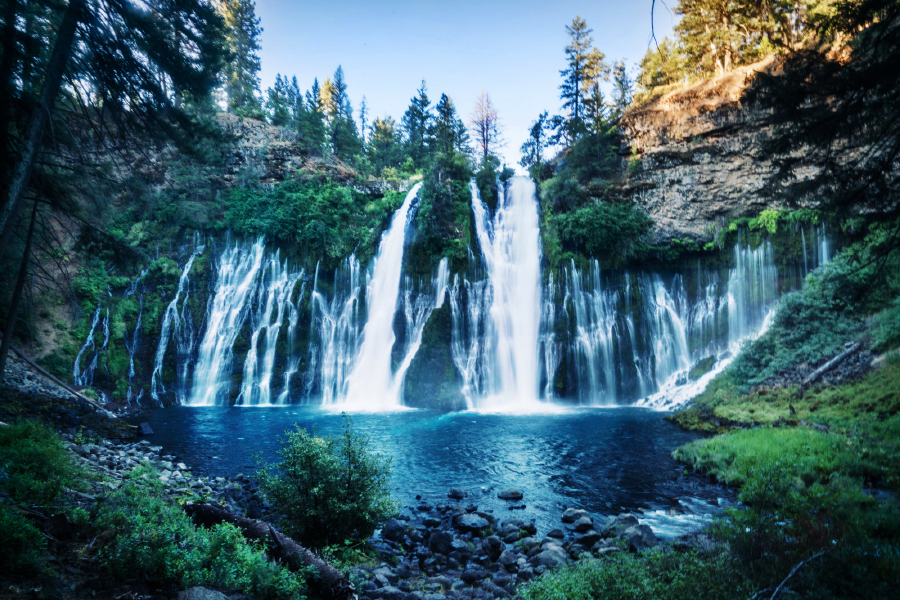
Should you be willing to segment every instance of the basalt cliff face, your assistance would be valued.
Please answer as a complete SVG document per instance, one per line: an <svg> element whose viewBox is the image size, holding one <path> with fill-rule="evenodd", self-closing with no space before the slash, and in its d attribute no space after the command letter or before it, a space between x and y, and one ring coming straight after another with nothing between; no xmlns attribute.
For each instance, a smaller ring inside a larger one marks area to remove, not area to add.
<svg viewBox="0 0 900 600"><path fill-rule="evenodd" d="M771 58L681 90L671 92L626 115L619 123L627 152L640 161L640 166L625 188L626 193L651 216L654 222L652 243L664 243L674 238L708 242L727 219L754 216L766 208L782 208L764 194L763 188L775 169L771 158L764 155L761 144L771 132L766 112L742 102L744 93L754 80L756 73L777 69L777 62Z"/></svg>

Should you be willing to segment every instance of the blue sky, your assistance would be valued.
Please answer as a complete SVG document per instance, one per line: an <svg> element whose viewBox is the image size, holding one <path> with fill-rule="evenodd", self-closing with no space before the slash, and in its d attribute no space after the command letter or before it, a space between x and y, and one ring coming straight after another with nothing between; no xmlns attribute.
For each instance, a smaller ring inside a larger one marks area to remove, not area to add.
<svg viewBox="0 0 900 600"><path fill-rule="evenodd" d="M533 120L545 109L553 114L561 109L558 96L559 72L565 65L564 46L569 42L565 27L579 14L593 30L594 44L610 61L624 59L633 75L651 40L650 0L577 2L467 0L455 3L430 0L385 2L257 0L256 9L263 31L261 38L262 91L273 85L276 74L296 75L301 89L308 89L316 76L321 81L333 74L338 65L342 65L356 117L363 94L369 107L370 119L390 115L399 121L424 78L433 105L444 92L452 98L465 122L477 97L485 90L498 110L507 143L501 152L512 167L519 161L519 149ZM676 17L657 1L655 23L657 39L671 34Z"/></svg>

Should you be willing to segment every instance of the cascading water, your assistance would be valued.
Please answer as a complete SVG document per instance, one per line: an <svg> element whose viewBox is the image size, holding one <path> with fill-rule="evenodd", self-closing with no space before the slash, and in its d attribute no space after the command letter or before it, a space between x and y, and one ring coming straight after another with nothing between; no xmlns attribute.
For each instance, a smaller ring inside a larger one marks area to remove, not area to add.
<svg viewBox="0 0 900 600"><path fill-rule="evenodd" d="M540 250L539 222L534 182L525 177L514 177L505 187L501 186L496 214L491 219L474 182L470 183L475 224L484 266L484 280L456 279L451 295L453 322L453 358L463 380L463 392L469 404L480 408L511 407L523 408L538 402L538 348L541 317ZM466 314L462 315L461 291L464 287Z"/></svg>
<svg viewBox="0 0 900 600"><path fill-rule="evenodd" d="M289 324L293 314L292 326L297 326L296 305L291 299L297 283L303 276L303 271L291 272L286 261L281 264L277 250L274 256L270 258L255 292L250 296L250 303L257 305L250 315L251 338L250 345L244 364L241 390L235 404L267 406L272 405L271 399L272 395L271 386L276 357L277 341L287 316ZM289 375L285 380L285 388L278 398L279 403L288 399ZM302 290L296 304L302 300Z"/></svg>
<svg viewBox="0 0 900 600"><path fill-rule="evenodd" d="M193 252L185 265L180 276L176 294L165 311L162 323L160 337L155 357L154 366L151 378L151 397L155 402L161 403L159 393L167 393L162 380L163 364L170 337L175 339L177 356L176 363L177 379L175 393L177 402L183 402L185 395L187 372L187 364L193 344L193 327L187 312L189 274L196 258L203 252L205 247L199 244L199 237L195 236ZM178 310L178 304L183 295L181 314Z"/></svg>
<svg viewBox="0 0 900 600"><path fill-rule="evenodd" d="M340 404L360 410L387 410L401 406L400 389L404 372L392 373L391 364L391 353L395 340L393 327L400 289L403 257L408 219L422 183L418 183L410 190L401 206L393 216L390 226L383 235L372 269L371 277L366 290L367 318L358 355L347 382L346 394L337 398Z"/></svg>
<svg viewBox="0 0 900 600"><path fill-rule="evenodd" d="M75 360L73 368L73 380L76 385L86 386L91 384L93 377L93 371L96 367L96 354L93 355L88 367L85 371L81 371L81 359L85 352L95 348L94 336L96 328L99 323L102 308L102 304L99 304L93 315L91 326L88 335Z"/></svg>
<svg viewBox="0 0 900 600"><path fill-rule="evenodd" d="M130 339L126 331L124 338L126 349L129 356L128 387L126 400L129 405L134 401L139 406L143 394L143 389L142 387L136 396L133 391L133 379L135 375L135 370L134 357L139 345L143 314L143 297L144 293L143 280L149 270L144 269L139 276L129 287L126 291L123 297L130 297L138 294L139 309L134 332ZM140 293L137 292L140 287Z"/></svg>

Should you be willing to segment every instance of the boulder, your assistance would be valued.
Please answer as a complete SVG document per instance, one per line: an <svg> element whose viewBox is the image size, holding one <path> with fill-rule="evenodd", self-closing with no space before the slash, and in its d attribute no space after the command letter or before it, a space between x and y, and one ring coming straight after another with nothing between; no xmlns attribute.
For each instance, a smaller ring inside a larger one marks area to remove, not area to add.
<svg viewBox="0 0 900 600"><path fill-rule="evenodd" d="M474 513L468 514L468 513L455 517L455 523L457 528L464 533L476 533L488 527L490 524L488 520Z"/></svg>
<svg viewBox="0 0 900 600"><path fill-rule="evenodd" d="M565 532L561 529L557 528L547 532L546 536L550 538L560 539L560 540L565 538Z"/></svg>
<svg viewBox="0 0 900 600"><path fill-rule="evenodd" d="M531 564L536 567L544 566L545 567L552 567L565 564L567 560L567 556L564 550L558 546L548 546L529 560Z"/></svg>
<svg viewBox="0 0 900 600"><path fill-rule="evenodd" d="M646 525L640 524L631 527L624 532L620 537L624 538L627 542L630 549L635 552L647 549L657 544L657 539L651 528Z"/></svg>
<svg viewBox="0 0 900 600"><path fill-rule="evenodd" d="M491 573L481 566L470 564L460 576L460 579L467 584L471 585L476 582L487 578Z"/></svg>
<svg viewBox="0 0 900 600"><path fill-rule="evenodd" d="M607 537L618 537L628 529L639 524L637 517L629 513L623 513L608 522L603 529L603 534Z"/></svg>
<svg viewBox="0 0 900 600"><path fill-rule="evenodd" d="M447 496L452 499L459 500L463 499L463 498L467 497L467 492L461 489L457 488L451 488L448 492Z"/></svg>
<svg viewBox="0 0 900 600"><path fill-rule="evenodd" d="M519 490L515 488L508 488L498 492L498 498L505 500L511 500L515 501L523 499L523 493Z"/></svg>
<svg viewBox="0 0 900 600"><path fill-rule="evenodd" d="M441 519L433 516L427 516L423 521L424 525L429 528L433 528L439 526L441 523Z"/></svg>
<svg viewBox="0 0 900 600"><path fill-rule="evenodd" d="M496 562L508 571L515 571L517 567L517 563L518 557L512 552L508 550L504 550L498 558Z"/></svg>
<svg viewBox="0 0 900 600"><path fill-rule="evenodd" d="M449 532L443 531L434 531L428 539L428 546L431 551L436 553L445 555L449 553L453 541L453 537Z"/></svg>
<svg viewBox="0 0 900 600"><path fill-rule="evenodd" d="M402 541L406 534L406 528L396 519L392 518L386 522L382 529L382 539L398 542Z"/></svg>
<svg viewBox="0 0 900 600"><path fill-rule="evenodd" d="M499 537L493 535L483 539L482 546L485 552L492 561L496 562L504 549L504 544Z"/></svg>
<svg viewBox="0 0 900 600"><path fill-rule="evenodd" d="M224 593L197 586L199 587L193 587L178 593L177 600L228 600L228 597Z"/></svg>
<svg viewBox="0 0 900 600"><path fill-rule="evenodd" d="M373 596L375 596L381 600L407 600L408 594L396 587L392 586L386 586L373 593Z"/></svg>
<svg viewBox="0 0 900 600"><path fill-rule="evenodd" d="M562 516L562 523L575 523L579 519L585 517L591 517L587 511L579 509L574 509L570 508L565 511Z"/></svg>
<svg viewBox="0 0 900 600"><path fill-rule="evenodd" d="M589 517L581 517L574 522L572 526L576 532L582 533L593 529L593 519Z"/></svg>
<svg viewBox="0 0 900 600"><path fill-rule="evenodd" d="M601 534L594 530L589 530L576 539L577 543L589 548L595 544L602 539Z"/></svg>

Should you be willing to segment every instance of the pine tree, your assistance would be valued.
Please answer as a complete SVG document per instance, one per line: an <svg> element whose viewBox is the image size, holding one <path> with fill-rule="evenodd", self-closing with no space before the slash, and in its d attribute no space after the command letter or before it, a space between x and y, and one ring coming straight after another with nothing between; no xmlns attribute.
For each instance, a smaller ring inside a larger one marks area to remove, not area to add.
<svg viewBox="0 0 900 600"><path fill-rule="evenodd" d="M349 115L349 99L347 93L347 85L344 78L344 74L340 64L335 71L332 83L332 94L333 112L332 117L336 117L347 118Z"/></svg>
<svg viewBox="0 0 900 600"><path fill-rule="evenodd" d="M527 169L535 165L539 167L543 162L543 151L548 145L547 135L550 124L547 111L544 111L532 125L529 131L529 137L521 148L522 157L519 164Z"/></svg>
<svg viewBox="0 0 900 600"><path fill-rule="evenodd" d="M325 149L326 135L326 127L324 110L321 97L321 89L316 77L310 90L306 92L306 101L298 125L298 130L301 140L301 147L308 153L312 155L322 155Z"/></svg>
<svg viewBox="0 0 900 600"><path fill-rule="evenodd" d="M424 165L429 154L429 148L430 144L429 135L432 117L430 109L430 102L426 93L427 89L424 79L416 95L412 98L410 104L401 121L405 136L406 153L412 158L416 167L420 168Z"/></svg>
<svg viewBox="0 0 900 600"><path fill-rule="evenodd" d="M337 114L337 104L335 100L335 92L333 84L330 78L326 78L319 92L319 103L322 108L327 121L331 121Z"/></svg>
<svg viewBox="0 0 900 600"><path fill-rule="evenodd" d="M365 95L362 98L360 106L360 129L360 138L363 144L365 144L367 138L368 120L368 112L367 101Z"/></svg>
<svg viewBox="0 0 900 600"><path fill-rule="evenodd" d="M369 142L369 158L373 165L376 173L381 174L385 168L395 168L399 167L404 157L402 148L400 131L395 121L390 116L383 119L376 118L372 126L372 131Z"/></svg>
<svg viewBox="0 0 900 600"><path fill-rule="evenodd" d="M646 93L662 87L680 82L690 75L686 68L687 62L679 45L664 37L657 47L651 47L640 63L640 69L637 81L642 91Z"/></svg>
<svg viewBox="0 0 900 600"><path fill-rule="evenodd" d="M291 126L296 130L298 129L304 109L303 102L303 96L299 88L296 76L293 76L288 91L288 104L291 122Z"/></svg>
<svg viewBox="0 0 900 600"><path fill-rule="evenodd" d="M228 44L233 54L233 58L227 66L225 88L229 110L241 116L256 118L262 117L262 107L258 97L259 85L260 60L257 53L260 49L259 38L262 31L259 18L255 16L255 2L251 0L219 0L218 7L226 23Z"/></svg>
<svg viewBox="0 0 900 600"><path fill-rule="evenodd" d="M565 27L571 39L565 50L568 67L560 72L563 77L563 82L560 87L564 108L568 110L568 126L573 135L577 137L577 133L582 127L583 99L585 83L587 76L588 63L593 41L591 36L592 30L588 28L586 22L580 16L576 16L571 25Z"/></svg>
<svg viewBox="0 0 900 600"><path fill-rule="evenodd" d="M584 122L587 129L593 133L597 133L605 126L607 119L607 107L601 88L601 83L609 79L610 68L604 61L605 55L595 48L592 48L588 55L585 68L585 96L583 100L584 106Z"/></svg>
<svg viewBox="0 0 900 600"><path fill-rule="evenodd" d="M613 64L612 70L613 84L614 84L613 91L610 119L614 121L618 120L625 112L632 102L634 93L632 80L628 74L624 61L618 61Z"/></svg>
<svg viewBox="0 0 900 600"><path fill-rule="evenodd" d="M435 116L430 133L434 141L437 150L445 154L456 152L467 154L472 151L469 146L469 137L465 126L458 116L454 103L445 93L441 97L435 108Z"/></svg>
<svg viewBox="0 0 900 600"><path fill-rule="evenodd" d="M269 121L276 126L286 126L290 125L292 120L291 91L286 78L282 78L281 74L277 74L274 87L267 90L267 100L266 105Z"/></svg>

